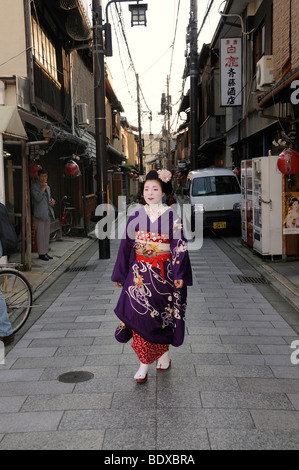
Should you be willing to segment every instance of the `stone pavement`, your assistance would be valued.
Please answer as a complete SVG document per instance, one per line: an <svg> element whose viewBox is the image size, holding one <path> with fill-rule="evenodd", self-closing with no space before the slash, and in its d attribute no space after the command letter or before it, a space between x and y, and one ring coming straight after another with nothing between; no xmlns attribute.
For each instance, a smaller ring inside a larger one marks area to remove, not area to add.
<svg viewBox="0 0 299 470"><path fill-rule="evenodd" d="M138 361L129 343L123 346L114 340L114 330L118 323L113 311L120 292L110 280L118 244L117 240L111 242L112 257L108 260L98 260L96 244L92 244L73 265L79 272L66 272L40 296L39 302L44 312L7 354L5 365L0 366L0 449L90 449L113 450L149 450L259 449L299 449L299 365L291 364L291 343L299 338L286 319L299 314L268 285L237 284L236 275L257 273L253 267L223 242L206 238L202 250L190 253L194 276L194 285L189 290L185 343L179 348L171 348L172 365L169 371L159 372L151 365L148 383L139 385L132 378L138 367ZM71 371L90 372L94 377L85 382L65 383L58 380L61 375Z"/></svg>
<svg viewBox="0 0 299 470"><path fill-rule="evenodd" d="M66 265L70 265L81 253L95 241L94 238L65 236L60 240L51 241L50 244L49 255L53 257L53 260L46 262L39 259L37 253L32 253L32 266L30 271L26 271L26 276L30 282L34 293L34 297L38 297L61 273L65 271ZM11 256L9 260L10 263L20 263L20 252Z"/></svg>

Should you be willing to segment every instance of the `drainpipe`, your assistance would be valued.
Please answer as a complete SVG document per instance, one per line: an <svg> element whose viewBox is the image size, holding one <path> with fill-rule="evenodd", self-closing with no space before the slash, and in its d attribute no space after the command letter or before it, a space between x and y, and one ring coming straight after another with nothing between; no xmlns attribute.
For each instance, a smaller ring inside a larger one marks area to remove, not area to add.
<svg viewBox="0 0 299 470"><path fill-rule="evenodd" d="M29 86L30 102L31 106L35 106L34 80L33 62L32 45L31 22L31 0L24 0L25 25L26 46L27 56L27 77L29 81Z"/></svg>

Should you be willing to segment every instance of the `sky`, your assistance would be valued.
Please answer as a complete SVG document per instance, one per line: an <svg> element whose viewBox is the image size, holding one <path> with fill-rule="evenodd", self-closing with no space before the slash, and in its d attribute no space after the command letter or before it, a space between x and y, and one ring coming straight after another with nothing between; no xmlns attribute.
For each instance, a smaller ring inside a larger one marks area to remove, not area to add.
<svg viewBox="0 0 299 470"><path fill-rule="evenodd" d="M159 115L161 104L161 94L167 92L167 76L170 76L170 94L172 98L173 109L171 119L171 130L175 131L184 120L184 114L179 118L177 112L182 92L187 92L189 87L189 79L184 83L182 78L185 64L186 34L190 16L190 0L143 0L139 3L147 3L147 26L131 27L131 16L128 5L136 3L133 1L111 4L108 10L109 22L112 26L113 56L105 59L113 78L113 88L125 111L123 114L131 125L138 127L136 74L138 74L141 92L142 126L143 132L160 134L165 117ZM203 44L210 42L221 17L218 11L219 5L223 4L221 10L225 9L223 0L198 0L198 30L199 32L208 7L212 6L198 39L198 52L200 52ZM127 46L124 41L118 16L116 10L116 6L122 15ZM82 0L91 11L92 0ZM105 16L105 8L108 0L103 0L103 13ZM152 111L152 121L149 120L150 115L149 111Z"/></svg>

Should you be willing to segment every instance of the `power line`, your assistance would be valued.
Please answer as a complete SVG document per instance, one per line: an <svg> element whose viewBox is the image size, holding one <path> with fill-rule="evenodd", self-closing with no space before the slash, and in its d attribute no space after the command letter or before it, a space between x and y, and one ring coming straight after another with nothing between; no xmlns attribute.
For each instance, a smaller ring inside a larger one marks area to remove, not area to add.
<svg viewBox="0 0 299 470"><path fill-rule="evenodd" d="M214 2L214 0L210 0L210 3L208 7L207 8L206 13L204 17L200 28L197 35L197 40L202 30L207 19L211 9Z"/></svg>
<svg viewBox="0 0 299 470"><path fill-rule="evenodd" d="M118 16L119 16L119 20L121 27L122 34L125 41L126 46L128 55L131 63L131 65L135 73L135 76L137 76L137 73L135 67L130 50L127 39L123 23L121 15L118 8L116 4L113 5L115 6ZM149 112L151 111L146 101L140 85L139 84L139 89L144 102Z"/></svg>
<svg viewBox="0 0 299 470"><path fill-rule="evenodd" d="M172 45L171 44L172 50L171 61L170 66L169 77L171 78L172 67L173 63L174 50L176 38L178 25L179 15L181 0L179 0L178 4L177 15L175 28L174 39Z"/></svg>

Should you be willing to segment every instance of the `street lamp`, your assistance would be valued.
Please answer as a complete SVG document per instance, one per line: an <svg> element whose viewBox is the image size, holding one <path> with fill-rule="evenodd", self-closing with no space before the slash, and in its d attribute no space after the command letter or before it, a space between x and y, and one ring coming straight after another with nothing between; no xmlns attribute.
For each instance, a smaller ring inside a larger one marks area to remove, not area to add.
<svg viewBox="0 0 299 470"><path fill-rule="evenodd" d="M141 6L139 3L135 5L129 5L129 9L131 12L131 26L147 26L146 12L149 5L145 4L141 4Z"/></svg>
<svg viewBox="0 0 299 470"><path fill-rule="evenodd" d="M112 49L111 26L108 21L108 8L110 4L116 3L128 2L132 0L112 0L107 3L106 8L106 24L103 24L103 13L102 0L92 0L93 16L93 59L94 81L95 122L96 146L97 189L96 196L96 208L102 204L109 204L108 195L107 160L106 123L106 113L105 102L106 98L105 81L105 71L104 56L112 56ZM99 259L110 259L110 241L108 237L104 239L99 239ZM143 16L145 26L146 22L145 12L148 6L143 4L144 15L140 15L140 19ZM136 15L133 19L133 10L131 10L132 18L132 27L136 22ZM105 44L103 37L103 30L105 34Z"/></svg>
<svg viewBox="0 0 299 470"><path fill-rule="evenodd" d="M143 4L139 5L140 0L136 0L138 4L135 4L129 5L129 9L131 12L131 27L140 25L147 26L146 13L148 6L147 4ZM107 3L106 8L106 23L108 23L108 7L113 3L115 3L128 2L133 0L112 0Z"/></svg>

